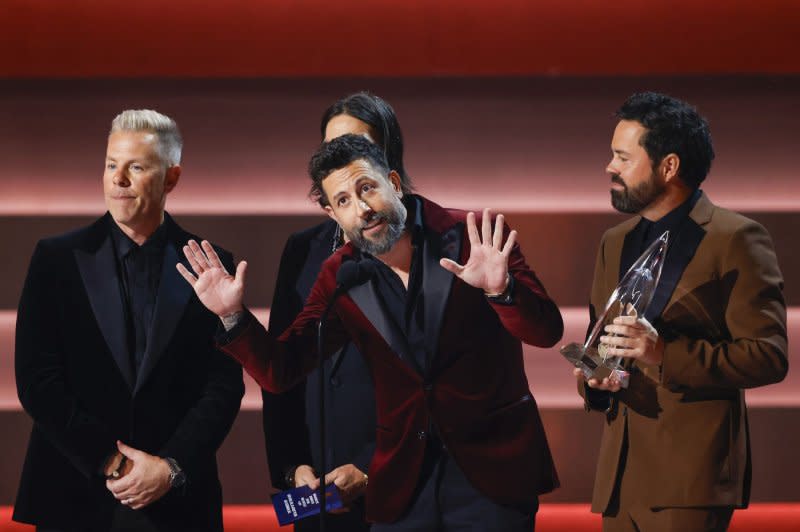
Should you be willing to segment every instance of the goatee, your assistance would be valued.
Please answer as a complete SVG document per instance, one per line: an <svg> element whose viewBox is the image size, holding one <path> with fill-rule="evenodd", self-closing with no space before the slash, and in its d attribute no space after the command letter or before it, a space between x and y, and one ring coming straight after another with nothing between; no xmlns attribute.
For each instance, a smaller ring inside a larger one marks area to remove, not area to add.
<svg viewBox="0 0 800 532"><path fill-rule="evenodd" d="M390 251L400 238L404 230L407 211L404 205L398 200L396 204L391 208L380 212L376 212L366 221L352 231L345 231L349 239L353 242L354 246L364 252L374 256L380 256ZM365 226L376 221L385 222L386 227L384 233L371 240L363 235L363 231Z"/></svg>

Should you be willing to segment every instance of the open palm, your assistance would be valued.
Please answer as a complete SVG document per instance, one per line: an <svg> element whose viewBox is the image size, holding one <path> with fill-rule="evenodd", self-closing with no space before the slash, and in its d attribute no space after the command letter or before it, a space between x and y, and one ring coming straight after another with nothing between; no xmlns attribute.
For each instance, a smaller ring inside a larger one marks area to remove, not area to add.
<svg viewBox="0 0 800 532"><path fill-rule="evenodd" d="M471 286L482 289L488 294L498 294L504 291L508 282L508 260L516 239L516 231L511 231L504 245L502 241L503 237L504 218L502 214L497 216L493 232L491 223L490 210L484 209L482 219L482 234L478 233L475 215L472 211L467 216L467 228L470 245L470 255L466 264L461 265L449 259L441 259L440 265L455 275Z"/></svg>
<svg viewBox="0 0 800 532"><path fill-rule="evenodd" d="M243 298L246 267L246 262L240 262L234 276L228 273L209 241L202 241L202 248L194 240L190 240L183 250L186 257L196 276L182 264L177 264L177 269L193 288L199 300L212 312L221 318L243 310Z"/></svg>

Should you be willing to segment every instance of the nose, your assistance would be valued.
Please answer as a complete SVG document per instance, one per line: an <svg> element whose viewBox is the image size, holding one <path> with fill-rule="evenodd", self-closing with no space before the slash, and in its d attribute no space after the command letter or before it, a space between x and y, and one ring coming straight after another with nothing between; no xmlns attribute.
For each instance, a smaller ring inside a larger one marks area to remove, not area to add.
<svg viewBox="0 0 800 532"><path fill-rule="evenodd" d="M614 168L614 159L612 158L608 163L604 171L608 174L616 174L620 173Z"/></svg>
<svg viewBox="0 0 800 532"><path fill-rule="evenodd" d="M368 203L366 203L363 199L359 199L356 203L358 214L362 217L372 212L372 210Z"/></svg>
<svg viewBox="0 0 800 532"><path fill-rule="evenodd" d="M124 187L129 185L130 182L123 167L119 167L114 171L113 178L113 182L115 185Z"/></svg>

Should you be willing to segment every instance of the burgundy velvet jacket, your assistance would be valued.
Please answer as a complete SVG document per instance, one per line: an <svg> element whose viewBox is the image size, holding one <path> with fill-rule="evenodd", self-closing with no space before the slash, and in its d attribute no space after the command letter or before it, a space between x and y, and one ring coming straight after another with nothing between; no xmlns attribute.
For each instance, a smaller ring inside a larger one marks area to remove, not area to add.
<svg viewBox="0 0 800 532"><path fill-rule="evenodd" d="M369 469L370 480L367 495L367 518L378 523L398 520L410 504L423 460L429 422L433 423L443 443L474 487L497 504L533 505L538 495L555 489L558 481L543 426L525 374L521 341L538 346L550 347L560 340L563 328L560 312L527 264L517 244L511 254L508 268L514 279L513 304L490 303L481 291L461 281L438 265L442 256L465 263L470 252L464 212L445 209L419 197L426 241L422 255L427 367L419 369L402 336L382 310L372 281L354 288L337 300L329 317L324 354L329 357L348 337L355 342L370 368L376 389L377 415L376 451ZM343 261L360 254L348 243L325 262L302 312L286 331L267 331L251 316L220 349L232 355L261 386L271 391L286 390L314 368L317 362L316 325L334 291L337 271Z"/></svg>

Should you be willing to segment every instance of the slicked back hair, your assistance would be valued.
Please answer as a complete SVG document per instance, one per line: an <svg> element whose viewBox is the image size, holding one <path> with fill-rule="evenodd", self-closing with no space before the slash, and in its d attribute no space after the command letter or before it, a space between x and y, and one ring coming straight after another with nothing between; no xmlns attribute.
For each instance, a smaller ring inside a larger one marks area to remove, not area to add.
<svg viewBox="0 0 800 532"><path fill-rule="evenodd" d="M158 147L161 158L167 167L180 164L183 141L176 122L169 117L153 110L124 110L112 120L110 134L121 131L142 132L152 132L158 137Z"/></svg>

